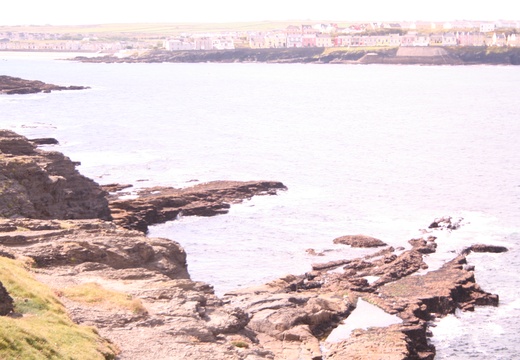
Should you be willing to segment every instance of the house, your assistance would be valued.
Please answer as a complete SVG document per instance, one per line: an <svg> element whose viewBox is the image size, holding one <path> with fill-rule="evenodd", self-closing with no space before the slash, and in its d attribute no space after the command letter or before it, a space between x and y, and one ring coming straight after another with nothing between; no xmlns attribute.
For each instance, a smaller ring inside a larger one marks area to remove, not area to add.
<svg viewBox="0 0 520 360"><path fill-rule="evenodd" d="M315 30L312 25L302 25L301 28L301 33L304 34L315 34L320 31Z"/></svg>
<svg viewBox="0 0 520 360"><path fill-rule="evenodd" d="M399 29L400 31L401 27L401 24L399 23L383 23L381 27L385 29L395 29L393 30Z"/></svg>
<svg viewBox="0 0 520 360"><path fill-rule="evenodd" d="M351 46L357 47L362 46L364 46L364 40L362 36L358 35L355 35L351 37Z"/></svg>
<svg viewBox="0 0 520 360"><path fill-rule="evenodd" d="M302 32L299 26L294 25L290 25L286 28L285 33L288 35L286 36L293 35L301 34Z"/></svg>
<svg viewBox="0 0 520 360"><path fill-rule="evenodd" d="M430 34L430 38L429 43L430 46L439 46L443 45L443 34Z"/></svg>
<svg viewBox="0 0 520 360"><path fill-rule="evenodd" d="M494 34L493 34L488 33L484 34L484 40L485 46L494 46L495 42L495 39Z"/></svg>
<svg viewBox="0 0 520 360"><path fill-rule="evenodd" d="M417 33L415 32L408 32L408 33L400 37L400 45L403 46L415 46L415 44L417 41Z"/></svg>
<svg viewBox="0 0 520 360"><path fill-rule="evenodd" d="M430 38L429 35L423 34L417 34L416 37L415 44L414 42L413 46L429 46L430 42Z"/></svg>
<svg viewBox="0 0 520 360"><path fill-rule="evenodd" d="M400 35L398 34L387 34L389 35L377 36L376 39L376 46L393 47L395 47L400 46L401 42Z"/></svg>
<svg viewBox="0 0 520 360"><path fill-rule="evenodd" d="M460 46L484 46L485 44L485 36L483 33L477 32L461 32L457 34L457 39L459 47Z"/></svg>
<svg viewBox="0 0 520 360"><path fill-rule="evenodd" d="M377 46L377 36L362 36L362 38L361 40L363 44L362 46L369 47L373 47Z"/></svg>
<svg viewBox="0 0 520 360"><path fill-rule="evenodd" d="M302 37L302 47L316 47L317 45L317 36L314 32L313 34L303 34Z"/></svg>
<svg viewBox="0 0 520 360"><path fill-rule="evenodd" d="M173 39L169 40L165 40L163 43L163 47L167 50L172 51L176 51L193 50L194 48L194 43L187 41L184 39Z"/></svg>
<svg viewBox="0 0 520 360"><path fill-rule="evenodd" d="M445 46L457 46L458 44L457 38L455 34L450 32L448 33L444 33L442 36L442 45Z"/></svg>
<svg viewBox="0 0 520 360"><path fill-rule="evenodd" d="M299 48L303 46L302 41L302 35L300 34L287 34L287 48Z"/></svg>
<svg viewBox="0 0 520 360"><path fill-rule="evenodd" d="M235 49L234 42L232 38L228 37L218 37L212 39L212 47L213 49L222 50L231 50Z"/></svg>
<svg viewBox="0 0 520 360"><path fill-rule="evenodd" d="M283 33L270 33L264 36L264 47L267 48L285 48L287 44L287 36Z"/></svg>
<svg viewBox="0 0 520 360"><path fill-rule="evenodd" d="M249 46L251 49L255 49L264 48L266 43L264 35L255 34L249 36Z"/></svg>
<svg viewBox="0 0 520 360"><path fill-rule="evenodd" d="M332 47L333 45L333 41L332 37L328 34L319 34L317 35L316 36L316 47L325 48Z"/></svg>
<svg viewBox="0 0 520 360"><path fill-rule="evenodd" d="M196 38L194 42L195 43L194 50L209 50L213 49L213 40L209 37L198 37L200 38Z"/></svg>
<svg viewBox="0 0 520 360"><path fill-rule="evenodd" d="M351 35L340 35L335 38L335 40L334 45L338 47L351 47L352 37Z"/></svg>
<svg viewBox="0 0 520 360"><path fill-rule="evenodd" d="M315 24L317 25L313 25L313 29L318 33L328 33L328 34L337 32L338 28L337 24Z"/></svg>
<svg viewBox="0 0 520 360"><path fill-rule="evenodd" d="M493 45L496 46L502 47L507 45L507 37L502 33L496 34L498 33L494 33L493 36Z"/></svg>
<svg viewBox="0 0 520 360"><path fill-rule="evenodd" d="M514 33L511 33L507 38L507 45L511 47L520 47L520 35L518 35Z"/></svg>
<svg viewBox="0 0 520 360"><path fill-rule="evenodd" d="M480 32L485 33L487 33L495 31L495 24L493 23L481 23L480 26Z"/></svg>

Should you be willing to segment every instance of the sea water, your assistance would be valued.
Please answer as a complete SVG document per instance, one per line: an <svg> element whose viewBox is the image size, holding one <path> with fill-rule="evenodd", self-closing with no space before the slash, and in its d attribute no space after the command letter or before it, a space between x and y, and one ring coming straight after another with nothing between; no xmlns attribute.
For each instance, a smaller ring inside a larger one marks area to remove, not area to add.
<svg viewBox="0 0 520 360"><path fill-rule="evenodd" d="M475 277L484 290L499 294L501 302L499 308L479 307L472 313L457 313L437 323L433 340L440 359L490 358L511 360L520 350L516 336L520 329L519 278L520 148L520 105L517 94L520 70L512 66L429 66L254 64L90 64L59 60L60 54L50 56L0 53L0 74L40 80L54 84L91 86L88 90L55 92L48 94L0 96L0 126L30 137L56 137L61 145L45 148L60 151L81 164L78 170L102 184L117 182L143 187L157 185L181 187L212 180L281 180L289 189L276 196L256 197L232 208L227 215L208 218L188 217L152 227L149 234L177 240L187 251L191 278L213 284L218 295L242 286L256 285L289 273L298 274L308 271L314 262L365 255L370 252L332 244L334 237L357 233L375 236L394 246L408 246L407 240L419 236L434 218L447 215L464 218L464 224L458 231L439 233L439 252L426 260L436 267L473 242L505 245L510 251L504 254L471 254L468 261L476 266ZM311 248L326 255L318 258L305 251Z"/></svg>

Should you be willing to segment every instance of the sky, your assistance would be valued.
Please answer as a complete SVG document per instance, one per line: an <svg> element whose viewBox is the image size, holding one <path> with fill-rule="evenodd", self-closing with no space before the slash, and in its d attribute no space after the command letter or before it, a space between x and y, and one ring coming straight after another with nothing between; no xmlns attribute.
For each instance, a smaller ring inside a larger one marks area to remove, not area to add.
<svg viewBox="0 0 520 360"><path fill-rule="evenodd" d="M481 1L477 0L437 0L431 1L409 0L357 0L353 1L337 0L261 0L255 1L233 0L186 0L182 1L150 0L91 0L87 1L55 0L4 0L0 8L0 25L84 25L91 24L163 22L172 23L195 22L235 22L293 20L369 21L409 21L498 20L520 20L520 1L508 0Z"/></svg>

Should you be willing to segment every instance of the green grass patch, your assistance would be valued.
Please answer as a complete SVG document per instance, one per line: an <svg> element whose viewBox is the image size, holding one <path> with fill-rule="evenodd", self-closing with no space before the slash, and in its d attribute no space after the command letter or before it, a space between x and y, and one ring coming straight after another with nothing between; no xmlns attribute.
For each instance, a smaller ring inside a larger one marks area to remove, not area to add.
<svg viewBox="0 0 520 360"><path fill-rule="evenodd" d="M241 348L245 348L245 349L249 348L249 344L243 341L232 341L232 344L236 347Z"/></svg>
<svg viewBox="0 0 520 360"><path fill-rule="evenodd" d="M123 308L138 314L146 313L146 310L139 299L136 299L127 294L106 289L94 282L79 284L78 286L67 288L61 290L62 295L72 300L94 305L99 305L114 309Z"/></svg>
<svg viewBox="0 0 520 360"><path fill-rule="evenodd" d="M49 287L35 280L27 270L22 262L0 257L0 280L14 301L15 309L15 316L0 316L0 359L6 360L17 359L29 360L50 359L78 359L93 360L114 359L117 352L116 347L106 340L99 336L94 328L74 324L68 316L64 307Z"/></svg>

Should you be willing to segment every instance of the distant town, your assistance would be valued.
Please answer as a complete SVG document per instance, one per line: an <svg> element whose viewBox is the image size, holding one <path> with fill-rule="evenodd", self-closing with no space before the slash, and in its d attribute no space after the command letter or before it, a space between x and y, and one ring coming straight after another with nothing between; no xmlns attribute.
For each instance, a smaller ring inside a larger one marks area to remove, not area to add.
<svg viewBox="0 0 520 360"><path fill-rule="evenodd" d="M447 22L354 23L344 26L333 23L300 24L289 25L281 29L265 31L231 31L182 33L175 36L156 35L144 37L123 37L117 34L111 36L85 33L55 33L32 31L3 31L0 26L0 51L52 51L75 52L94 52L126 55L127 54L154 49L161 49L173 51L208 50L225 50L241 48L259 49L264 48L299 48L316 47L321 48L344 47L394 47L417 46L467 46L520 47L520 21L506 22L502 21L488 22L464 21Z"/></svg>

